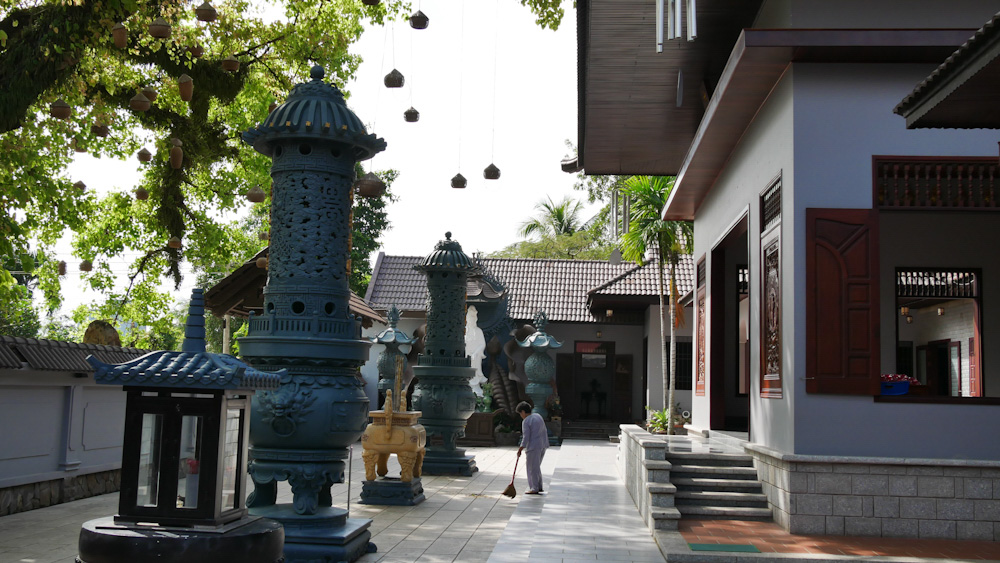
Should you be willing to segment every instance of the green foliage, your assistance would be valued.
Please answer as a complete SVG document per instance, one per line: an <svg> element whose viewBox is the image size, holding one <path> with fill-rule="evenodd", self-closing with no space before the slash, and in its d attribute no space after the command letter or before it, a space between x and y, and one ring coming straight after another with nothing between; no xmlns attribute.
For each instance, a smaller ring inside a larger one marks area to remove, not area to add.
<svg viewBox="0 0 1000 563"><path fill-rule="evenodd" d="M4 306L0 308L0 335L30 338L35 338L39 336L41 325L38 313L32 305L30 294L24 286L18 285L11 288L10 292L11 298L4 302Z"/></svg>
<svg viewBox="0 0 1000 563"><path fill-rule="evenodd" d="M565 235L572 234L582 229L583 223L580 216L582 211L582 203L572 200L569 196L565 197L557 203L547 196L545 200L540 201L534 206L538 214L522 223L518 233L521 237L526 238L534 235L538 236L553 235Z"/></svg>
<svg viewBox="0 0 1000 563"><path fill-rule="evenodd" d="M655 410L647 406L645 407L649 414L647 422L647 430L652 433L671 433L672 428L682 426L691 422L690 416L686 417L682 415L682 408L679 402L674 406L672 416L673 424L668 426L667 421L670 420L671 416L667 409Z"/></svg>
<svg viewBox="0 0 1000 563"><path fill-rule="evenodd" d="M564 11L561 5L563 0L520 0L522 5L527 6L531 9L532 13L536 15L536 24L545 29L556 30L560 24L564 15Z"/></svg>
<svg viewBox="0 0 1000 563"><path fill-rule="evenodd" d="M498 410L493 417L493 422L496 433L508 433L518 431L521 426L521 421L516 418L504 410Z"/></svg>
<svg viewBox="0 0 1000 563"><path fill-rule="evenodd" d="M488 255L492 258L516 258L559 259L607 260L610 254L611 246L605 241L595 237L591 231L581 231L572 234L564 235L555 235L547 234L536 240L520 241Z"/></svg>

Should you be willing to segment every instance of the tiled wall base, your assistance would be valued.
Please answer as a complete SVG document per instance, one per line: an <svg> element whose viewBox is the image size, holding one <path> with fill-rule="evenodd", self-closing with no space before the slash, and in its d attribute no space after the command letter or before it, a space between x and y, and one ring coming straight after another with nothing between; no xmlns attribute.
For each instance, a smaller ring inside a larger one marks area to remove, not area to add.
<svg viewBox="0 0 1000 563"><path fill-rule="evenodd" d="M754 444L747 444L746 451L751 454L765 493L772 507L775 522L793 534L814 534L1000 541L1000 463L990 461L928 460L800 455L783 453Z"/></svg>
<svg viewBox="0 0 1000 563"><path fill-rule="evenodd" d="M0 516L31 510L102 494L118 491L120 487L121 470L112 470L90 474L5 488L0 490Z"/></svg>

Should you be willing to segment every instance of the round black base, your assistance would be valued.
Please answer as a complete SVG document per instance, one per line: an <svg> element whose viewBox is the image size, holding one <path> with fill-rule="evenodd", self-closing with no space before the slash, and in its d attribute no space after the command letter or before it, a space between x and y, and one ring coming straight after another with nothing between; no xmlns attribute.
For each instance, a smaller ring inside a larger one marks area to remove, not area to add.
<svg viewBox="0 0 1000 563"><path fill-rule="evenodd" d="M225 526L216 531L204 529L124 526L116 524L111 516L84 522L80 534L78 563L132 563L150 561L161 563L278 563L283 560L284 531L280 523L268 519L249 517Z"/></svg>

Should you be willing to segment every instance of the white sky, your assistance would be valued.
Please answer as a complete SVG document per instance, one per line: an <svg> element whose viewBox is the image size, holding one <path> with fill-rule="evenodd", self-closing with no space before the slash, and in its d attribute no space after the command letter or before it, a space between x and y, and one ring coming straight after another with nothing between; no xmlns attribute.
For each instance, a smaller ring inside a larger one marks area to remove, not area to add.
<svg viewBox="0 0 1000 563"><path fill-rule="evenodd" d="M534 204L548 196L557 201L567 194L584 202L586 193L573 191L574 175L561 172L559 163L569 152L564 140L577 141L576 26L573 2L564 2L565 16L558 31L542 30L534 22L534 16L516 0L416 0L412 3L430 18L427 30L413 30L406 20L368 29L350 50L364 58L355 80L347 85L350 106L371 131L386 139L389 148L364 165L366 169L396 169L401 173L392 188L399 200L387 209L392 228L383 236L383 251L394 255L426 255L448 230L467 253L495 251L518 240L516 232L520 223L534 214ZM69 169L70 179L84 181L90 190L105 193L115 190L130 190L139 180L137 160L97 160L84 153ZM63 280L64 314L98 296L81 290L77 265L67 238L56 247L59 258L68 261L68 274ZM382 77L395 67L407 78L402 89L385 89ZM110 264L124 284L132 258L117 259ZM485 181L481 171L492 161L502 170L500 180ZM183 302L189 297L193 276L187 275L175 298ZM467 189L451 189L450 179L459 171L469 180ZM412 105L421 113L419 123L405 123L402 113ZM587 206L585 220L598 209ZM494 59L497 73L494 93Z"/></svg>

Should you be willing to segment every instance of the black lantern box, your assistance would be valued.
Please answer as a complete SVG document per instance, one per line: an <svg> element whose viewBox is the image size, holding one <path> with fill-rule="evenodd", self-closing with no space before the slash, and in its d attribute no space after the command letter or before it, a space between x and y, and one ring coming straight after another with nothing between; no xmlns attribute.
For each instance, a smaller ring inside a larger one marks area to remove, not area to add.
<svg viewBox="0 0 1000 563"><path fill-rule="evenodd" d="M257 371L232 356L205 352L203 290L196 289L192 298L182 351L157 351L119 365L104 364L92 356L87 359L95 368L95 382L122 386L127 393L120 500L117 516L88 521L81 532L79 562L136 560L179 561L280 561L285 536L279 523L247 515L245 504L250 401L255 389L277 389L282 374Z"/></svg>

